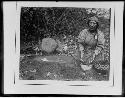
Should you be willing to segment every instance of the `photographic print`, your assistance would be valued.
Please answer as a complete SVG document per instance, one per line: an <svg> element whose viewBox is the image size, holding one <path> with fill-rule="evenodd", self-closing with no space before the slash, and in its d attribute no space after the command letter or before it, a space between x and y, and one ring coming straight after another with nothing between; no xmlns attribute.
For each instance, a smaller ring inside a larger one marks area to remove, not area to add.
<svg viewBox="0 0 125 98"><path fill-rule="evenodd" d="M110 65L110 30L111 8L88 8L66 7L21 7L20 22L20 54L19 77L20 80L46 80L77 81L75 80L82 81L109 81Z"/></svg>
<svg viewBox="0 0 125 98"><path fill-rule="evenodd" d="M22 2L4 3L4 59L5 57L4 64L4 90L6 94L63 94L86 95L114 95L121 94L122 82L122 33L123 35L122 26L122 18L123 4L116 2L52 2L32 2Z"/></svg>

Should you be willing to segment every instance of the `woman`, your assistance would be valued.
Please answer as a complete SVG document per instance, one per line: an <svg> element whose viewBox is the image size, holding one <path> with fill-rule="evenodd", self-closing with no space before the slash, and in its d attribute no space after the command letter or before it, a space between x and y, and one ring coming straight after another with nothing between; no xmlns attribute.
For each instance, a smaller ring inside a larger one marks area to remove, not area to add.
<svg viewBox="0 0 125 98"><path fill-rule="evenodd" d="M79 49L81 53L81 58L85 64L86 63L88 65L94 60L96 60L97 56L101 55L102 51L104 48L105 39L104 38L104 34L98 29L99 25L99 22L97 18L95 17L91 17L90 19L89 17L88 24L89 28L87 29L85 29L81 31L78 37Z"/></svg>

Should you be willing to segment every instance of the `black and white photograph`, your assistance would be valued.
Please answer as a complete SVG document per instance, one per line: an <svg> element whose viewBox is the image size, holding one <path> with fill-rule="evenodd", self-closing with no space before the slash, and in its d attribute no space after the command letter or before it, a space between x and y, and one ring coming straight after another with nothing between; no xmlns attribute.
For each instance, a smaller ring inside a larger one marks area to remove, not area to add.
<svg viewBox="0 0 125 98"><path fill-rule="evenodd" d="M62 94L65 89L65 86L68 87L67 92L72 86L79 87L81 90L75 92L82 95L82 89L80 87L84 86L88 86L89 91L92 92L91 86L97 86L98 90L102 85L104 91L105 87L109 86L110 87L114 86L116 82L115 83L116 76L121 75L118 80L120 81L122 75L120 70L122 70L122 66L114 62L118 59L120 64L120 57L116 59L116 53L122 50L117 50L117 46L119 45L117 39L122 40L121 37L122 33L121 31L118 38L118 31L116 26L120 26L116 21L117 16L116 15L116 11L118 7L116 3L113 4L105 2L104 4L99 2L95 3L87 2L76 2L78 3L72 2L44 2L15 2L15 20L13 21L14 27L14 31L12 35L7 37L13 39L9 41L13 43L8 46L8 49L12 44L14 55L10 54L9 57L13 57L12 61L9 59L13 64L11 68L11 74L13 85L19 84L17 87L22 85L25 86L30 86L35 89L30 92L31 93L40 85L42 89L42 85L48 87L44 87L46 90L41 93L46 92L47 94L47 90L52 84L55 89L56 87L59 89L64 85L62 92L57 90L57 93L61 92ZM21 93L19 87L16 91ZM53 90L49 90L50 94L54 92ZM40 93L39 89L37 89L36 93ZM24 92L31 88L26 88ZM7 70L11 67L6 66ZM86 93L85 88L83 93ZM111 92L105 91L109 94ZM71 93L71 90L68 91ZM10 33L8 32L6 35ZM7 76L7 72L5 75ZM105 92L99 93L101 94Z"/></svg>
<svg viewBox="0 0 125 98"><path fill-rule="evenodd" d="M20 80L64 80L73 81L77 80L82 81L109 81L110 65L110 15L111 9L99 8L89 8L57 7L21 7L20 28L20 55L19 76Z"/></svg>

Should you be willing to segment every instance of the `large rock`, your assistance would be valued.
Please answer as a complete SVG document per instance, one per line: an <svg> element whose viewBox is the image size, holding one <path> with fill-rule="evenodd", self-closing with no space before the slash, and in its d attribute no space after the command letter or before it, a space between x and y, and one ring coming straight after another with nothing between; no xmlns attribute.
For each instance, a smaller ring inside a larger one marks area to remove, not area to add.
<svg viewBox="0 0 125 98"><path fill-rule="evenodd" d="M46 53L51 53L52 52L56 49L57 45L57 43L54 39L50 38L44 38L42 41L41 45L40 46L41 50L48 52Z"/></svg>

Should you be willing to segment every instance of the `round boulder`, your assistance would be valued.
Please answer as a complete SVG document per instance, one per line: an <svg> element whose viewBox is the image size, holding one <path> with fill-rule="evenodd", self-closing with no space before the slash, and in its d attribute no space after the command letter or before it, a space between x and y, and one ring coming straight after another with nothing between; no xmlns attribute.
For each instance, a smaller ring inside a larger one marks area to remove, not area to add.
<svg viewBox="0 0 125 98"><path fill-rule="evenodd" d="M46 53L51 53L52 52L56 49L57 45L57 43L54 39L50 38L44 38L42 41L41 45L40 46L41 50L48 52Z"/></svg>

